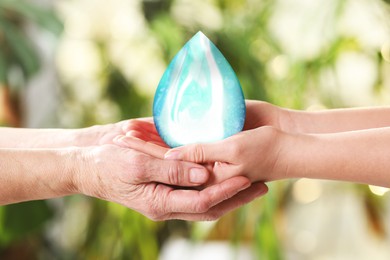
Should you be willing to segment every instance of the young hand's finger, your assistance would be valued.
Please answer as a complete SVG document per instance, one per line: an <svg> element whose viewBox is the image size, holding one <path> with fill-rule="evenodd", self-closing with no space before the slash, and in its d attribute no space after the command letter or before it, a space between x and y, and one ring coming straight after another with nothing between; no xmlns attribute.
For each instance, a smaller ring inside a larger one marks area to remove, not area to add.
<svg viewBox="0 0 390 260"><path fill-rule="evenodd" d="M203 163L219 161L225 162L229 162L231 155L229 152L229 144L225 141L222 141L213 143L192 144L172 149L168 151L165 155L165 159L176 160L182 160L189 161L197 163Z"/></svg>

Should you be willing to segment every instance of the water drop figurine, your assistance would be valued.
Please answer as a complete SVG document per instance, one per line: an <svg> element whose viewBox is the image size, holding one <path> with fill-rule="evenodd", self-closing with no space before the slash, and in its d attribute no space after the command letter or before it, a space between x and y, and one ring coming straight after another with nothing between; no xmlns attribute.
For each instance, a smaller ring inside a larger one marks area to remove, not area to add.
<svg viewBox="0 0 390 260"><path fill-rule="evenodd" d="M162 76L155 94L153 108L154 121L158 132L167 145L175 147L193 143L201 143L217 141L228 137L241 131L244 125L246 109L242 89L234 71L223 55L217 48L202 32L197 32L175 56Z"/></svg>

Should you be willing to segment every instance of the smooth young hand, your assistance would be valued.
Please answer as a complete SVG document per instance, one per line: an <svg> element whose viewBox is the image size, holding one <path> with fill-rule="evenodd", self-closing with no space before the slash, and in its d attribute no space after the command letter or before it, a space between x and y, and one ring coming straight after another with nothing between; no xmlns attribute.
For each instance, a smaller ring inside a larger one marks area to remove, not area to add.
<svg viewBox="0 0 390 260"><path fill-rule="evenodd" d="M275 174L276 169L272 169L273 174L268 176L271 168L275 167L278 154L280 150L278 139L283 134L275 128L271 127L267 127L245 131L224 140L211 144L195 144L177 148L170 150L159 136L151 119L133 120L131 125L129 125L126 136L119 136L115 139L115 143L122 146L134 149L161 159L174 160L190 161L204 165L212 174L206 185L210 185L224 181L235 176L244 176L248 178L253 182L260 181L269 181L279 179L285 174L282 166L279 167L278 174ZM262 160L257 159L262 155Z"/></svg>
<svg viewBox="0 0 390 260"><path fill-rule="evenodd" d="M390 187L390 176L388 172L390 165L390 127L386 127L388 116L381 120L371 113L371 109L349 110L351 109L334 111L336 120L346 117L344 113L349 114L353 117L353 123L339 126L333 122L327 125L331 111L315 113L310 115L322 119L316 125L318 130L325 133L315 134L283 131L273 126L262 126L249 130L244 131L236 135L214 143L188 145L170 150L166 147L158 146L155 141L158 136L151 122L135 122L139 126L150 129L148 135L142 134L135 130L128 133L128 137L122 136L116 141L124 146L130 147L147 153L153 146L159 152L155 154L161 158L163 153L166 159L190 161L203 164L213 172L208 184L216 183L234 176L245 176L252 181L268 181L292 178L307 178L336 180ZM256 121L252 122L247 122L246 126L256 126L266 122ZM373 109L380 114L385 112L387 108ZM364 124L366 117L374 119ZM357 117L361 112L363 119ZM357 129L351 132L347 129ZM338 129L341 132L332 132ZM274 120L275 125L279 120Z"/></svg>

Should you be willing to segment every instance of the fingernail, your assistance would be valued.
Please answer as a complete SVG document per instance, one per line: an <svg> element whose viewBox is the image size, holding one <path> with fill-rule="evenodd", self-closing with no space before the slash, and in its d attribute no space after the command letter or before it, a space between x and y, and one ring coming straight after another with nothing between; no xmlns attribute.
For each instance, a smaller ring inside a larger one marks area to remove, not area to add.
<svg viewBox="0 0 390 260"><path fill-rule="evenodd" d="M171 150L166 153L165 152L164 159L173 160L181 160L182 158L182 156L180 150Z"/></svg>
<svg viewBox="0 0 390 260"><path fill-rule="evenodd" d="M190 168L189 178L191 183L200 184L202 184L206 182L208 178L208 173L207 175L204 169L196 168L192 168L191 170Z"/></svg>
<svg viewBox="0 0 390 260"><path fill-rule="evenodd" d="M241 187L239 190L239 192L244 190L250 187L251 185L251 183L249 182L244 185L246 186Z"/></svg>
<svg viewBox="0 0 390 260"><path fill-rule="evenodd" d="M264 183L264 185L262 185L260 189L259 194L262 195L266 194L268 191L268 185L267 187Z"/></svg>

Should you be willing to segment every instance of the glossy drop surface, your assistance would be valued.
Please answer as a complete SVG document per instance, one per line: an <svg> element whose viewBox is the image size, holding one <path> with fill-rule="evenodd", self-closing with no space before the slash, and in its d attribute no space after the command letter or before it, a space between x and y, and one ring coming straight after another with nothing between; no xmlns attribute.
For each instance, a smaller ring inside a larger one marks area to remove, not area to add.
<svg viewBox="0 0 390 260"><path fill-rule="evenodd" d="M241 131L245 120L245 102L241 87L236 75L229 63L217 48L202 32L197 32L176 55L171 62L162 77L155 94L153 108L154 121L158 132L164 141L171 147L175 147L192 143L200 143L211 142L223 139Z"/></svg>

